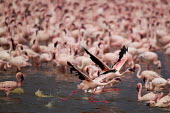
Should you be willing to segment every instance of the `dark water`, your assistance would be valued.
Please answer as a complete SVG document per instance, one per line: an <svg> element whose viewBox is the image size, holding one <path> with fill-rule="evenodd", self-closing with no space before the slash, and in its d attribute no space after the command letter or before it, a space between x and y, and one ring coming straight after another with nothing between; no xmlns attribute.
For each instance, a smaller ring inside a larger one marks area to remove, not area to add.
<svg viewBox="0 0 170 113"><path fill-rule="evenodd" d="M117 88L121 90L118 92L114 91L110 92L106 92L95 96L94 100L106 100L110 103L92 103L82 97L90 97L90 94L84 94L82 91L78 92L66 101L61 101L60 98L68 96L71 92L77 89L77 85L80 81L72 75L64 75L60 72L59 72L57 67L53 68L49 66L44 66L41 68L31 67L23 69L22 71L25 75L25 79L22 86L24 90L24 94L17 94L11 93L8 98L4 96L4 92L0 92L0 113L14 113L12 112L19 113L166 113L170 112L170 108L163 108L149 107L145 105L145 102L138 102L137 97L136 84L143 81L136 78L135 74L129 74L125 76L121 83L117 85ZM162 75L166 78L170 77L170 64L169 57L165 56L160 52L158 52L159 58L162 62L162 68L160 72L157 68L152 65L152 68ZM11 80L15 80L15 69L10 69L6 72L1 71L0 81ZM36 96L35 97L35 93L39 88L44 94L49 95L54 95L58 97L41 98ZM51 102L53 106L49 107L44 106ZM142 63L142 70L146 69L146 65ZM145 91L142 93L144 94L147 92Z"/></svg>

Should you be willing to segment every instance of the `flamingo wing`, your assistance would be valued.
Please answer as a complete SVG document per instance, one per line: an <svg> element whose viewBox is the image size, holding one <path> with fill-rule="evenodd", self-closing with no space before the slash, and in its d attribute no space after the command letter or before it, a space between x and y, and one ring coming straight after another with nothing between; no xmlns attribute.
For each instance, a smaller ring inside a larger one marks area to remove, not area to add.
<svg viewBox="0 0 170 113"><path fill-rule="evenodd" d="M106 71L99 75L101 75L111 73L116 73L114 72L120 71L120 70L124 64L127 60L127 56L125 55L124 55L119 62L116 63L113 67L113 69ZM131 70L133 71L132 68Z"/></svg>
<svg viewBox="0 0 170 113"><path fill-rule="evenodd" d="M90 78L84 73L80 71L69 62L67 60L67 63L70 67L71 74L73 70L74 71L76 72L76 76L79 76L79 79L82 80L92 81L92 79Z"/></svg>
<svg viewBox="0 0 170 113"><path fill-rule="evenodd" d="M83 47L83 48L86 52L89 56L90 54L90 59L103 70L106 71L111 69L105 64L101 61L95 56L88 51L88 50Z"/></svg>
<svg viewBox="0 0 170 113"><path fill-rule="evenodd" d="M113 69L116 69L117 71L121 71L120 70L124 64L127 60L127 56L125 54L122 59L113 66Z"/></svg>
<svg viewBox="0 0 170 113"><path fill-rule="evenodd" d="M124 53L125 55L128 50L128 48L127 48L124 46L123 46L120 51L119 54L119 59L118 60L113 66L117 64L119 62L120 62L124 55Z"/></svg>

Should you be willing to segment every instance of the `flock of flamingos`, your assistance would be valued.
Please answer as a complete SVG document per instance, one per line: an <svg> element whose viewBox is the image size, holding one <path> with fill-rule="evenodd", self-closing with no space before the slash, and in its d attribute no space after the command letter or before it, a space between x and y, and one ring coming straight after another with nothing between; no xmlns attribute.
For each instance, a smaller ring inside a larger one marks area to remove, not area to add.
<svg viewBox="0 0 170 113"><path fill-rule="evenodd" d="M50 2L47 0L0 0L0 67L1 71L7 71L11 68L16 68L16 78L17 82L13 81L5 81L0 82L0 90L4 91L8 97L12 90L21 86L24 79L24 74L22 73L22 69L31 66L39 67L44 66L48 63L48 65L60 67L61 71L65 74L70 74L70 72L83 81L77 86L78 90L74 91L67 97L61 99L64 101L68 99L71 95L80 90L84 90L86 93L90 93L93 95L87 99L91 102L108 102L104 100L94 101L93 98L95 94L99 94L106 91L108 87L113 87L120 82L127 73L136 73L136 77L144 80L137 84L138 97L138 101L147 101L147 106L170 107L170 94L168 86L170 83L170 79L165 79L163 75L158 74L153 68L154 64L159 69L161 69L161 62L156 52L161 50L165 56L170 57L170 9L168 0L141 0L123 0L119 1L99 0L51 0ZM146 69L142 69L141 65L144 61L146 65ZM142 90L146 90L150 92L142 96ZM118 89L114 88L110 90L118 91Z"/></svg>

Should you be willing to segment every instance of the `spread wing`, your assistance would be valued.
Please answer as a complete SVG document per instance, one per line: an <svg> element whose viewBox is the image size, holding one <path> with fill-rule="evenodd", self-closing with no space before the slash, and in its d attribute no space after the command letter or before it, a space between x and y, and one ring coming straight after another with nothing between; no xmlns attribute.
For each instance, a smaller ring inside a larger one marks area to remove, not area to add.
<svg viewBox="0 0 170 113"><path fill-rule="evenodd" d="M118 60L113 66L117 63L121 61L121 60L124 55L124 53L125 55L128 50L128 48L127 48L124 46L123 46L120 51L119 54L119 59Z"/></svg>
<svg viewBox="0 0 170 113"><path fill-rule="evenodd" d="M70 66L70 70L72 74L73 71L77 73L76 74L75 76L79 76L79 79L82 80L92 81L92 79L87 76L87 75L80 71L69 62L67 61L68 66Z"/></svg>
<svg viewBox="0 0 170 113"><path fill-rule="evenodd" d="M113 71L115 68L117 71L121 71L120 70L127 60L127 56L125 54L120 61L116 63L113 67Z"/></svg>
<svg viewBox="0 0 170 113"><path fill-rule="evenodd" d="M90 59L103 70L105 71L110 70L110 68L96 57L97 56L92 55L88 50L83 47L83 48L88 55L90 55Z"/></svg>
<svg viewBox="0 0 170 113"><path fill-rule="evenodd" d="M106 71L99 75L102 75L110 73L115 73L116 71L120 71L120 70L124 64L127 60L126 54L121 60L122 61L117 62L113 67L113 69ZM131 71L133 71L135 70L130 68Z"/></svg>

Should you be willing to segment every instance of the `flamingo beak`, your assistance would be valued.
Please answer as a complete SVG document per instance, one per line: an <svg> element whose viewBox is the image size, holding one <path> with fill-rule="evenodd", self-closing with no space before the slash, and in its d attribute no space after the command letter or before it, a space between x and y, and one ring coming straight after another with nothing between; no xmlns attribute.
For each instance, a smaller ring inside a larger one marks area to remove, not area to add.
<svg viewBox="0 0 170 113"><path fill-rule="evenodd" d="M21 78L21 82L23 82L24 78L22 73Z"/></svg>
<svg viewBox="0 0 170 113"><path fill-rule="evenodd" d="M135 69L133 68L129 68L129 71L134 72L135 72Z"/></svg>
<svg viewBox="0 0 170 113"><path fill-rule="evenodd" d="M144 76L143 80L144 84L146 82L146 78Z"/></svg>
<svg viewBox="0 0 170 113"><path fill-rule="evenodd" d="M138 93L139 91L139 87L137 85L136 89Z"/></svg>
<svg viewBox="0 0 170 113"><path fill-rule="evenodd" d="M119 78L114 78L116 79L114 80L121 81L121 79Z"/></svg>
<svg viewBox="0 0 170 113"><path fill-rule="evenodd" d="M148 106L150 106L150 103L148 102L145 104Z"/></svg>
<svg viewBox="0 0 170 113"><path fill-rule="evenodd" d="M21 50L23 50L23 46L21 46Z"/></svg>

